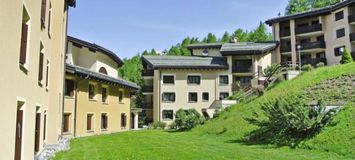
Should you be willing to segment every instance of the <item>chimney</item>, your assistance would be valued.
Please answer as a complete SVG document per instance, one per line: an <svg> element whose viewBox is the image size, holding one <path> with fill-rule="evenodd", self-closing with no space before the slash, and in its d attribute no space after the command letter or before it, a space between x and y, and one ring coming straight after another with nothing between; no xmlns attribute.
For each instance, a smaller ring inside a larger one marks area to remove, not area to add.
<svg viewBox="0 0 355 160"><path fill-rule="evenodd" d="M231 43L237 43L238 41L237 37L233 37L231 40Z"/></svg>

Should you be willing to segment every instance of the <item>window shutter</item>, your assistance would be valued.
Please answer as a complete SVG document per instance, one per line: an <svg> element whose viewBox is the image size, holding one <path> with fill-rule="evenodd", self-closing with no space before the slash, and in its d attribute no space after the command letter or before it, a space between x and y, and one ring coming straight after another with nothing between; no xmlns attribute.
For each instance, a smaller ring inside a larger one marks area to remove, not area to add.
<svg viewBox="0 0 355 160"><path fill-rule="evenodd" d="M22 25L22 34L21 41L20 56L20 64L24 64L26 63L26 59L27 45L28 29L28 25L24 23Z"/></svg>
<svg viewBox="0 0 355 160"><path fill-rule="evenodd" d="M46 9L46 1L48 0L42 0L41 13L41 24L42 28L45 27L45 23Z"/></svg>
<svg viewBox="0 0 355 160"><path fill-rule="evenodd" d="M91 130L91 115L87 115L87 130Z"/></svg>
<svg viewBox="0 0 355 160"><path fill-rule="evenodd" d="M49 83L48 84L49 80L49 65L47 62L46 71L46 87L48 87ZM42 64L43 64L43 63L42 62ZM42 71L42 73L43 73L43 72Z"/></svg>
<svg viewBox="0 0 355 160"><path fill-rule="evenodd" d="M39 73L38 80L41 81L43 80L43 62L44 54L42 53L40 53L39 66Z"/></svg>

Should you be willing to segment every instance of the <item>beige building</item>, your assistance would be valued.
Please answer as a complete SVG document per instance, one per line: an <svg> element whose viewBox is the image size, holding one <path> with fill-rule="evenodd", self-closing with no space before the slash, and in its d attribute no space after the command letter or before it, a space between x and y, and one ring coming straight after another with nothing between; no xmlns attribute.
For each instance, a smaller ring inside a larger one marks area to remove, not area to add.
<svg viewBox="0 0 355 160"><path fill-rule="evenodd" d="M67 137L76 137L110 133L130 130L131 125L133 129L138 127L138 112L131 111L131 93L139 88L136 84L122 79L118 75L117 69L124 64L122 60L114 53L98 45L94 44L75 38L68 36L68 50L66 56L66 68L64 100L63 134Z"/></svg>
<svg viewBox="0 0 355 160"><path fill-rule="evenodd" d="M345 48L352 52L353 57L355 58L355 0L346 0L333 6L302 13L286 16L274 18L266 21L268 25L272 26L273 30L273 36L275 41L280 41L280 47L276 49L278 62L291 63L295 64L299 62L299 52L301 55L301 64L310 64L315 65L320 62L323 62L329 65L334 65L339 63Z"/></svg>
<svg viewBox="0 0 355 160"><path fill-rule="evenodd" d="M75 5L75 0L0 0L0 34L1 61L0 74L1 87L0 98L0 111L2 114L0 117L0 141L2 145L0 152L0 159L4 160L13 159L32 159L50 145L57 144L61 136L62 105L64 68L64 62L66 39L68 7Z"/></svg>
<svg viewBox="0 0 355 160"><path fill-rule="evenodd" d="M222 44L218 43L191 45L187 47L192 51L193 56L142 56L143 67L144 69L142 74L144 81L144 85L142 91L144 96L143 111L154 121L161 121L169 123L173 121L176 111L180 109L189 109L194 108L202 115L210 117L213 115L215 109L221 106L221 101L232 95L237 90L243 87L259 86L263 78L262 71L268 66L276 62L274 50L277 46L277 43L246 43L226 43Z"/></svg>

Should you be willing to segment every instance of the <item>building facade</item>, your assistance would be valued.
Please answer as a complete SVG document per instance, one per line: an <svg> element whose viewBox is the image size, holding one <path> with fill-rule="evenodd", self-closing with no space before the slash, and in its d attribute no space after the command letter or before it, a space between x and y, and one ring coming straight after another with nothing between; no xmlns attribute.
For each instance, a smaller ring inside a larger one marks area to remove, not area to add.
<svg viewBox="0 0 355 160"><path fill-rule="evenodd" d="M63 134L67 137L77 137L111 133L130 130L131 126L138 123L138 113L131 114L131 93L139 88L136 84L122 79L118 75L117 69L124 64L122 60L114 53L98 45L94 44L75 38L68 36L68 50L66 54L66 67L64 101Z"/></svg>
<svg viewBox="0 0 355 160"><path fill-rule="evenodd" d="M192 51L192 56L142 56L143 67L144 69L142 74L144 81L142 89L144 97L143 107L143 112L154 121L161 121L171 123L177 110L182 109L195 109L201 114L209 117L213 116L215 109L221 107L221 101L227 98L239 89L246 87L259 86L259 81L263 79L262 71L268 66L276 62L273 50L277 47L277 43L226 43L222 44L216 43L214 44L199 44L187 46Z"/></svg>
<svg viewBox="0 0 355 160"><path fill-rule="evenodd" d="M1 129L0 138L2 145L0 152L0 159L32 159L44 150L47 145L57 144L61 136L62 104L63 90L64 62L66 39L68 7L75 5L75 0L2 0L0 3L0 17L1 21L0 26L0 46L2 53L0 73L4 74L0 77L1 85L0 100L1 108L0 125Z"/></svg>
<svg viewBox="0 0 355 160"><path fill-rule="evenodd" d="M274 40L280 42L280 47L276 49L278 62L291 63L295 64L299 62L299 52L301 55L301 64L310 64L315 65L320 62L322 62L328 65L334 65L339 63L341 59L341 56L345 49L352 53L353 57L355 57L355 0L346 0L333 6L302 13L286 16L274 18L266 21L268 25L272 26Z"/></svg>

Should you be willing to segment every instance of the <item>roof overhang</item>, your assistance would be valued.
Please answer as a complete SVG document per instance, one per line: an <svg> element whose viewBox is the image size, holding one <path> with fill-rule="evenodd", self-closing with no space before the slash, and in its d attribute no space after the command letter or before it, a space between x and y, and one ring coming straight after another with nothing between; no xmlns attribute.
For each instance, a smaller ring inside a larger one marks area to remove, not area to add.
<svg viewBox="0 0 355 160"><path fill-rule="evenodd" d="M67 5L71 7L76 7L76 0L67 0Z"/></svg>

